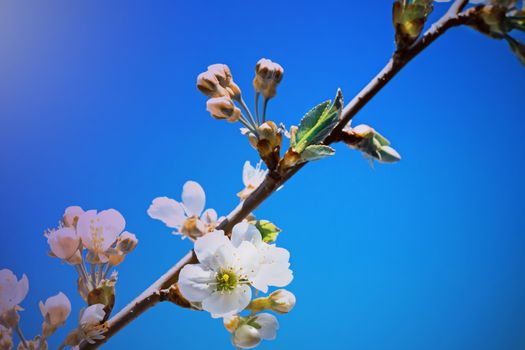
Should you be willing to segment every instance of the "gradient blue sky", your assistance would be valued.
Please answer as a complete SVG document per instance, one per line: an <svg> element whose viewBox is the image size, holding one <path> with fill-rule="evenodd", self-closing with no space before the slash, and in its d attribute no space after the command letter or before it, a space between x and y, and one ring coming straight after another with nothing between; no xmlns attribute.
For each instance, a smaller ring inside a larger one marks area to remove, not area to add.
<svg viewBox="0 0 525 350"><path fill-rule="evenodd" d="M200 182L207 192L207 205L226 215L238 202L243 162L258 158L234 125L214 121L205 110L205 99L194 87L196 76L211 63L228 63L248 100L252 101L251 81L256 60L264 56L282 64L286 75L269 109L269 116L290 126L312 106L331 97L340 86L348 100L382 68L394 47L389 1L187 1L6 1L0 4L0 205L1 223L0 266L29 276L31 290L23 305L22 326L27 335L37 334L42 320L36 303L62 290L71 298L75 311L65 328L70 329L82 304L75 290L74 269L48 257L43 231L56 225L65 207L76 204L86 208L116 208L126 217L128 230L137 234L141 243L121 268L116 307L122 307L190 249L190 243L171 235L162 224L147 217L146 210L153 197L165 195L179 199L182 183L190 179ZM491 40L468 28L453 29L418 57L360 113L354 122L371 124L388 137L404 158L398 165L379 165L373 171L359 153L337 145L337 157L307 166L257 211L258 217L272 220L284 229L279 243L291 251L295 278L290 287L299 300L293 313L279 317L281 325L277 341L264 343L262 349L300 348L433 350L492 349L516 350L525 348L525 247L524 226L525 126L523 110L525 71L503 42ZM108 343L110 349L190 348L194 349L229 348L229 336L219 320L164 303L144 315ZM52 349L58 345L66 329L51 341ZM434 17L448 5L438 5Z"/></svg>

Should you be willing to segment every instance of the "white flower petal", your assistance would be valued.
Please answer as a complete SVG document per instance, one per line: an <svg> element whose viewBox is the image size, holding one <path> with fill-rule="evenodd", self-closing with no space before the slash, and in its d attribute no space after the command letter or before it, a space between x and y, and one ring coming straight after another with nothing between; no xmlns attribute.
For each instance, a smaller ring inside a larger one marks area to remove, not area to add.
<svg viewBox="0 0 525 350"><path fill-rule="evenodd" d="M188 216L200 216L205 206L205 193L202 187L196 182L192 181L189 181L184 184L183 188L182 197L183 204Z"/></svg>
<svg viewBox="0 0 525 350"><path fill-rule="evenodd" d="M22 277L19 281L16 286L16 293L15 304L18 305L24 300L28 293L29 288L29 284L27 276L24 273Z"/></svg>
<svg viewBox="0 0 525 350"><path fill-rule="evenodd" d="M269 286L284 287L288 285L293 279L293 274L287 265L279 264L264 264L260 266L257 274L249 279L254 287L259 290L266 293Z"/></svg>
<svg viewBox="0 0 525 350"><path fill-rule="evenodd" d="M106 307L102 304L95 304L86 308L83 312L79 322L81 326L85 327L88 326L94 326L99 324L105 317L105 313L104 308Z"/></svg>
<svg viewBox="0 0 525 350"><path fill-rule="evenodd" d="M261 338L267 340L272 340L276 338L276 332L279 327L278 319L273 315L268 313L261 313L256 315L257 317L255 322L262 327L258 330Z"/></svg>
<svg viewBox="0 0 525 350"><path fill-rule="evenodd" d="M207 209L201 216L201 220L206 224L212 224L216 222L218 217L217 212L213 209Z"/></svg>
<svg viewBox="0 0 525 350"><path fill-rule="evenodd" d="M274 263L285 264L289 264L290 255L289 251L283 248L272 245L265 244L259 249L263 257L263 263L268 264Z"/></svg>
<svg viewBox="0 0 525 350"><path fill-rule="evenodd" d="M241 273L249 278L256 275L258 273L260 266L260 257L259 253L257 249L252 243L246 241L242 241L240 245L235 252L235 259L234 264L240 269L239 273Z"/></svg>
<svg viewBox="0 0 525 350"><path fill-rule="evenodd" d="M225 236L223 231L213 231L197 239L194 246L194 250L200 263L204 264L204 265L209 267L214 264L216 251L217 251L219 247L226 244L231 245L231 241Z"/></svg>
<svg viewBox="0 0 525 350"><path fill-rule="evenodd" d="M200 302L209 297L213 292L214 288L213 284L215 281L215 272L205 268L202 264L191 264L183 267L179 276L178 286L183 296L190 301L195 302Z"/></svg>
<svg viewBox="0 0 525 350"><path fill-rule="evenodd" d="M104 251L108 249L115 241L118 235L124 231L125 225L125 219L117 210L113 209L110 209L99 212L96 219L99 219L103 228L104 234L104 241L102 245Z"/></svg>
<svg viewBox="0 0 525 350"><path fill-rule="evenodd" d="M231 239L233 246L237 247L242 243L240 242L246 241L251 242L254 246L258 247L262 242L262 237L260 233L257 228L253 225L246 222L242 222L235 225L232 230L232 235Z"/></svg>
<svg viewBox="0 0 525 350"><path fill-rule="evenodd" d="M95 247L93 240L93 238L90 227L90 222L96 219L97 215L96 210L88 210L81 215L78 220L77 227L77 232L81 239L84 246L92 251Z"/></svg>
<svg viewBox="0 0 525 350"><path fill-rule="evenodd" d="M251 180L255 173L255 168L251 165L250 161L246 161L244 164L243 169L243 182L245 186L248 186L250 184L250 180Z"/></svg>
<svg viewBox="0 0 525 350"><path fill-rule="evenodd" d="M203 309L213 314L220 316L224 316L244 310L249 303L252 295L250 287L246 285L242 285L231 292L215 292L209 297L202 301L202 305Z"/></svg>
<svg viewBox="0 0 525 350"><path fill-rule="evenodd" d="M147 211L148 214L151 218L160 220L167 226L171 228L177 228L182 225L185 219L184 210L181 204L173 199L166 197L158 197L153 200L150 206Z"/></svg>

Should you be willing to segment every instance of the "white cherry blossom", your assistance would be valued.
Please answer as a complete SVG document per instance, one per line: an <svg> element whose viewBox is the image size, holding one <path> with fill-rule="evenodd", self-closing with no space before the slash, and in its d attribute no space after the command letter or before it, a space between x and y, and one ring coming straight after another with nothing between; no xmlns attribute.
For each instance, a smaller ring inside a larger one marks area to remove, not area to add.
<svg viewBox="0 0 525 350"><path fill-rule="evenodd" d="M194 251L200 263L187 265L181 270L178 285L183 296L190 301L202 303L202 308L217 317L239 312L249 304L252 293L250 286L258 272L260 258L256 247L251 243L246 241L236 246L225 236L223 231L214 231L198 239L195 243Z"/></svg>
<svg viewBox="0 0 525 350"><path fill-rule="evenodd" d="M261 169L262 165L262 161L259 161L255 167L251 165L250 161L246 161L243 168L243 181L245 188L237 194L241 200L245 200L248 196L256 190L264 180L268 172L268 170Z"/></svg>
<svg viewBox="0 0 525 350"><path fill-rule="evenodd" d="M10 327L19 320L15 312L20 309L19 305L25 298L29 289L29 283L25 273L19 281L10 269L2 269L0 272L0 324Z"/></svg>
<svg viewBox="0 0 525 350"><path fill-rule="evenodd" d="M50 247L52 253L60 259L67 260L74 256L78 251L80 243L80 238L77 233L75 229L70 227L62 227L55 230L50 231L47 236L47 241Z"/></svg>
<svg viewBox="0 0 525 350"><path fill-rule="evenodd" d="M77 232L81 238L84 246L88 249L95 259L98 259L103 262L107 261L107 257L103 254L113 245L120 233L124 230L125 224L125 220L121 214L114 209L109 209L97 213L97 210L89 210L82 214L78 220L77 227Z"/></svg>
<svg viewBox="0 0 525 350"><path fill-rule="evenodd" d="M247 241L253 244L257 249L259 253L260 262L260 267L258 273L252 281L252 285L263 292L267 292L269 286L284 287L288 285L293 279L292 271L289 269L290 265L289 260L290 254L286 249L277 247L273 244L268 244L263 241L260 233L255 226L246 222L241 222L233 227L231 240L233 245L236 247Z"/></svg>
<svg viewBox="0 0 525 350"><path fill-rule="evenodd" d="M105 326L101 324L106 314L104 310L105 305L101 304L94 304L81 311L79 322L78 330L80 334L81 339L91 344L98 340L105 339L103 334L106 330Z"/></svg>
<svg viewBox="0 0 525 350"><path fill-rule="evenodd" d="M147 212L150 217L162 221L166 226L176 229L176 233L195 239L201 236L207 232L213 231L220 221L216 212L214 209L208 209L204 211L206 198L205 193L201 186L197 182L189 181L183 185L182 199L182 203L167 197L159 197L154 199Z"/></svg>

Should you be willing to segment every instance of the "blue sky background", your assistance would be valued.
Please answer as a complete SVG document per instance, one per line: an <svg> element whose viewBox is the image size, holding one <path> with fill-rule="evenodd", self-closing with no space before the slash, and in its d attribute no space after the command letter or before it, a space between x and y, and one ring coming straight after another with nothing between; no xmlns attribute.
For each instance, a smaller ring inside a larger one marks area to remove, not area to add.
<svg viewBox="0 0 525 350"><path fill-rule="evenodd" d="M88 1L11 1L0 3L0 213L1 223L0 265L30 278L30 293L23 304L22 325L27 336L37 334L42 320L36 303L62 290L72 299L74 311L65 328L50 341L53 349L73 326L82 303L76 293L74 269L46 256L48 248L42 232L56 225L67 205L101 209L116 208L126 217L128 230L137 234L141 243L119 270L117 309L126 304L190 249L190 243L171 235L169 230L145 214L153 197L164 195L179 199L183 183L190 179L200 182L207 192L207 204L225 216L238 202L235 193L242 189L241 170L245 160L257 161L257 155L232 124L214 121L205 110L205 99L195 88L195 77L211 63L228 63L249 102L253 98L251 83L255 61L264 56L282 64L286 72L277 97L270 103L269 117L289 125L297 122L310 107L333 96L340 86L348 100L384 66L394 46L390 17L391 1L203 1ZM397 165L379 165L373 171L359 154L339 144L336 157L307 166L257 211L258 217L272 220L284 229L278 243L291 251L295 278L290 287L298 299L295 311L279 318L281 327L276 341L264 343L261 349L439 349L516 350L525 348L525 247L524 226L525 126L523 110L525 71L503 42L493 41L465 27L447 33L407 67L358 116L354 122L371 124L388 137L404 159ZM221 321L164 303L146 313L107 344L112 349L190 348L194 349L229 348L229 337ZM435 16L446 9L444 4L437 6Z"/></svg>

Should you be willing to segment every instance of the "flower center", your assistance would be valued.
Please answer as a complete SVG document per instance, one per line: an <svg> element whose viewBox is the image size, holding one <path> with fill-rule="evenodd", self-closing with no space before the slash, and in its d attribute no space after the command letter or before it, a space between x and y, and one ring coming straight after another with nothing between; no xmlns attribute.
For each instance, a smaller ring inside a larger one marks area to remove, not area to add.
<svg viewBox="0 0 525 350"><path fill-rule="evenodd" d="M236 275L234 271L227 269L220 269L216 276L217 286L217 290L223 292L225 292L223 291L229 292L233 290L237 287L238 281L237 275Z"/></svg>

